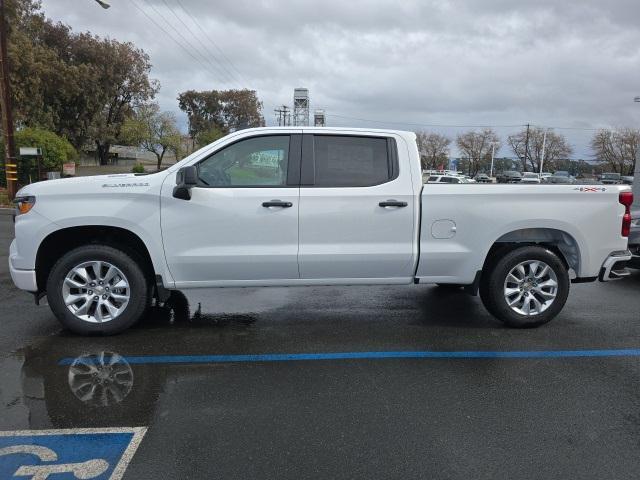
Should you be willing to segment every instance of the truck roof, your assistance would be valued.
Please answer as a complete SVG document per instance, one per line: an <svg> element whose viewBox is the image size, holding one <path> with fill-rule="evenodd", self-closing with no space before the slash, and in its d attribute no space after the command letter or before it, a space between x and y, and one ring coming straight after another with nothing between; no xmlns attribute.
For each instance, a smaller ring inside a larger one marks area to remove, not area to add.
<svg viewBox="0 0 640 480"><path fill-rule="evenodd" d="M241 130L243 132L252 132L280 130L287 131L302 130L306 133L346 133L350 132L363 133L372 133L395 134L406 137L407 136L415 136L415 133L411 131L391 129L382 129L353 127L330 127L300 126L268 126L264 127L259 127Z"/></svg>

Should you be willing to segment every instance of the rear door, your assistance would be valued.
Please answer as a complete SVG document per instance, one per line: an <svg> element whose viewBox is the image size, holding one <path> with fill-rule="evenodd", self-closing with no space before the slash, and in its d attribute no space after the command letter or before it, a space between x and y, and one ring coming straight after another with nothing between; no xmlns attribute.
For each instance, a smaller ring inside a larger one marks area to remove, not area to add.
<svg viewBox="0 0 640 480"><path fill-rule="evenodd" d="M414 245L414 191L408 166L401 166L398 157L397 141L405 142L393 136L372 136L305 134L303 138L300 199L299 244L298 260L301 279L395 279L405 281L413 275Z"/></svg>

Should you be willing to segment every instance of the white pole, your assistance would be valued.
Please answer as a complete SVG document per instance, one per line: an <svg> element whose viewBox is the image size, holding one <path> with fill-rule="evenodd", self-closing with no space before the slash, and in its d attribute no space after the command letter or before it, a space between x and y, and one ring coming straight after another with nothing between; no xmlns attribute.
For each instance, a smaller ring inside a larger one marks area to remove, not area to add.
<svg viewBox="0 0 640 480"><path fill-rule="evenodd" d="M543 172L543 167L545 154L546 142L547 130L545 127L543 138L543 143L541 155L541 160L540 167L539 176L540 178Z"/></svg>
<svg viewBox="0 0 640 480"><path fill-rule="evenodd" d="M490 173L489 178L493 177L494 160L495 150L495 143L492 143L492 153L491 160Z"/></svg>

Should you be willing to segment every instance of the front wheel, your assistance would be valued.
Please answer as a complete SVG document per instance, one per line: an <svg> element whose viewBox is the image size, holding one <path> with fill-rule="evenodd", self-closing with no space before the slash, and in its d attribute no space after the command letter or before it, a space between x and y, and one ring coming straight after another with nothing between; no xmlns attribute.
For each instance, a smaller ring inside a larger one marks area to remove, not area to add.
<svg viewBox="0 0 640 480"><path fill-rule="evenodd" d="M126 329L139 320L150 302L150 285L139 263L124 251L105 245L87 245L70 251L57 261L50 272L47 282L47 297L49 305L60 322L69 329L80 334L116 334Z"/></svg>
<svg viewBox="0 0 640 480"><path fill-rule="evenodd" d="M480 296L487 310L508 326L519 328L537 327L550 321L560 312L567 300L570 282L567 268L559 257L549 249L538 246L528 246L515 249L489 264L480 284Z"/></svg>

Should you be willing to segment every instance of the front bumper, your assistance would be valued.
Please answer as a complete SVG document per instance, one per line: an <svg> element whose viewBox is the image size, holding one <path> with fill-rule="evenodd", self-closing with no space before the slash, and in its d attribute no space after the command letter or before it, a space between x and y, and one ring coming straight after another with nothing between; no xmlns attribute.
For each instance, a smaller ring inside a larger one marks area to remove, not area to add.
<svg viewBox="0 0 640 480"><path fill-rule="evenodd" d="M13 264L13 260L17 255L17 248L14 239L10 246L9 258L8 259L10 274L13 282L17 288L33 292L37 292L38 290L35 270L24 270L15 268Z"/></svg>
<svg viewBox="0 0 640 480"><path fill-rule="evenodd" d="M603 282L623 279L631 274L626 267L628 262L633 258L630 250L623 251L613 252L606 259L601 268L598 279Z"/></svg>

